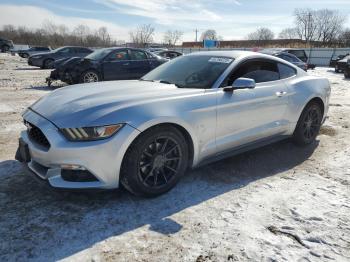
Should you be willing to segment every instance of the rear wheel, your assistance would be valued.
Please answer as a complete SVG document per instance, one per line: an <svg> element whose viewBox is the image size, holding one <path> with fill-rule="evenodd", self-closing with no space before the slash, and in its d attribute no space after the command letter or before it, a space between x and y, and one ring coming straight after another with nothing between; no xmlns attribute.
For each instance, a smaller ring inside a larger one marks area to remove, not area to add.
<svg viewBox="0 0 350 262"><path fill-rule="evenodd" d="M188 163L188 147L185 139L181 133L175 128L168 125L163 127L156 127L146 131L137 138L126 152L122 165L121 174L121 182L124 187L134 194L150 197L162 194L174 187L186 170Z"/></svg>
<svg viewBox="0 0 350 262"><path fill-rule="evenodd" d="M3 45L1 48L1 52L3 52L4 53L9 51L10 47L7 45Z"/></svg>
<svg viewBox="0 0 350 262"><path fill-rule="evenodd" d="M340 72L338 68L338 65L335 65L335 72L338 73Z"/></svg>
<svg viewBox="0 0 350 262"><path fill-rule="evenodd" d="M89 71L84 72L81 76L80 82L83 83L88 83L101 81L100 80L99 74L96 71L92 70L87 70Z"/></svg>
<svg viewBox="0 0 350 262"><path fill-rule="evenodd" d="M306 145L310 144L315 141L316 137L318 134L321 126L322 116L322 111L319 104L314 102L311 102L306 106L301 115L299 119L295 130L293 134L293 139L296 144L301 145Z"/></svg>
<svg viewBox="0 0 350 262"><path fill-rule="evenodd" d="M350 78L350 69L348 69L344 71L344 77L346 78Z"/></svg>
<svg viewBox="0 0 350 262"><path fill-rule="evenodd" d="M54 66L54 60L52 59L46 59L43 64L43 68L46 69L52 69Z"/></svg>

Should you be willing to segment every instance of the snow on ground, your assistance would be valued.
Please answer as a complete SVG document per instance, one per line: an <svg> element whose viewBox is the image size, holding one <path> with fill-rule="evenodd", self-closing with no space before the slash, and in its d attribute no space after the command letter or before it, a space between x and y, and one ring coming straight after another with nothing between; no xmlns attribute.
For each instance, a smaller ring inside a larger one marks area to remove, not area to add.
<svg viewBox="0 0 350 262"><path fill-rule="evenodd" d="M330 118L322 129L316 143L306 148L298 148L288 141L282 142L231 158L189 172L173 191L154 199L143 199L135 197L122 190L91 193L71 193L54 191L30 177L14 158L19 133L22 128L20 112L35 100L51 91L43 81L49 74L49 70L38 70L27 65L24 59L1 54L0 61L0 261L50 261L54 260L101 261L281 261L350 261L350 101L350 82L329 68L318 68L309 74L328 77L332 86Z"/></svg>

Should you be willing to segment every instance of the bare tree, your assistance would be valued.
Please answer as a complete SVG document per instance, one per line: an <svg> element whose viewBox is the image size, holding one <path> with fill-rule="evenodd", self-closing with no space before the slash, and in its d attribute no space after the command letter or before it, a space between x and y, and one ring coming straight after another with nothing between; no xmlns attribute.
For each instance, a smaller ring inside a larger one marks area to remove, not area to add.
<svg viewBox="0 0 350 262"><path fill-rule="evenodd" d="M216 30L212 29L207 29L209 30L204 31L201 35L200 39L201 41L206 40L222 40L222 37L217 34Z"/></svg>
<svg viewBox="0 0 350 262"><path fill-rule="evenodd" d="M346 20L346 16L339 13L339 11L326 9L322 9L315 12L316 31L314 40L320 41L323 43L321 44L331 43L335 41L341 33L343 28L343 26Z"/></svg>
<svg viewBox="0 0 350 262"><path fill-rule="evenodd" d="M130 37L132 42L136 45L141 47L145 47L146 46L153 41L153 37L155 29L149 24L145 24L137 27L135 31L130 32Z"/></svg>
<svg viewBox="0 0 350 262"><path fill-rule="evenodd" d="M339 35L338 40L341 45L345 47L349 47L350 45L350 28L347 28Z"/></svg>
<svg viewBox="0 0 350 262"><path fill-rule="evenodd" d="M35 30L24 27L15 27L11 25L5 25L0 31L0 35L12 40L17 44L39 45L44 46L50 46L54 48L65 45L78 45L94 47L105 47L117 43L112 40L106 28L103 27L98 29L97 31L93 31L88 27L84 25L77 26L72 32L64 24L58 25L53 23L46 19L43 24L41 29L35 29Z"/></svg>
<svg viewBox="0 0 350 262"><path fill-rule="evenodd" d="M255 31L247 35L248 40L259 40L257 41L264 40L270 40L274 39L274 33L268 28L260 27L262 28L259 28Z"/></svg>
<svg viewBox="0 0 350 262"><path fill-rule="evenodd" d="M314 37L316 33L317 28L316 17L315 11L310 9L295 9L294 14L295 18L295 22L297 33L300 39L307 40L305 41L309 42L314 39Z"/></svg>
<svg viewBox="0 0 350 262"><path fill-rule="evenodd" d="M110 45L111 41L111 36L110 36L106 27L100 27L97 31L97 35L100 39L101 40L103 45L106 46Z"/></svg>
<svg viewBox="0 0 350 262"><path fill-rule="evenodd" d="M282 30L279 34L278 38L281 39L298 39L299 37L297 31L297 29L295 28L286 28Z"/></svg>
<svg viewBox="0 0 350 262"><path fill-rule="evenodd" d="M170 46L175 46L176 44L181 38L183 34L183 32L176 30L168 30L168 31L164 33L164 35L163 39L166 44Z"/></svg>

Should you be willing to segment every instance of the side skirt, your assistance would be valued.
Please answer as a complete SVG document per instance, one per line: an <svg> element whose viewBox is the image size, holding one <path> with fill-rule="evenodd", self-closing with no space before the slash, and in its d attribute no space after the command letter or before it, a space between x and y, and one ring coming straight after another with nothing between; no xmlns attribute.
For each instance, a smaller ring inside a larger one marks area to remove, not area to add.
<svg viewBox="0 0 350 262"><path fill-rule="evenodd" d="M275 136L266 138L253 142L243 145L239 146L221 153L216 154L212 157L207 158L202 161L197 165L194 168L209 164L226 158L241 154L245 152L250 151L254 149L260 148L265 146L271 144L284 140L291 137L292 136L286 135L278 135L280 136Z"/></svg>

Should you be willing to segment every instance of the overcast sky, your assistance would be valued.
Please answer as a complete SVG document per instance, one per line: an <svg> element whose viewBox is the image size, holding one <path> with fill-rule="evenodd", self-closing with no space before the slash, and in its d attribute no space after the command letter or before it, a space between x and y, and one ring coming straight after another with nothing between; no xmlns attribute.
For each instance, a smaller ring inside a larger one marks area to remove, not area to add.
<svg viewBox="0 0 350 262"><path fill-rule="evenodd" d="M242 39L250 32L259 27L267 27L271 29L277 34L284 28L292 26L293 22L293 9L298 8L308 8L319 9L323 8L336 9L345 14L350 14L350 0L0 0L0 27L6 24L23 25L33 28L39 28L46 19L55 23L67 25L70 29L79 24L84 24L94 28L106 26L114 39L129 41L129 36L128 32L140 24L150 23L155 27L156 31L155 39L161 42L163 33L169 29L176 29L184 32L183 41L194 41L196 28L201 32L209 28L215 29L225 40L236 39ZM346 25L350 27L349 18Z"/></svg>

